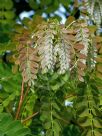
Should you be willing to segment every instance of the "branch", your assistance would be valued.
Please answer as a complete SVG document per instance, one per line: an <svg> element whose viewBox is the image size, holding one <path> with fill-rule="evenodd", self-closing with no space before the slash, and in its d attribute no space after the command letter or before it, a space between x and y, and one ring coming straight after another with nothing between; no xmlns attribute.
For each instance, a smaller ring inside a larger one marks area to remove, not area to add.
<svg viewBox="0 0 102 136"><path fill-rule="evenodd" d="M20 118L19 117L19 115L23 101L24 88L24 81L22 79L22 83L21 94L18 107L16 114L15 120L16 119Z"/></svg>
<svg viewBox="0 0 102 136"><path fill-rule="evenodd" d="M32 115L21 121L23 123L29 120L38 114L40 112L37 112Z"/></svg>

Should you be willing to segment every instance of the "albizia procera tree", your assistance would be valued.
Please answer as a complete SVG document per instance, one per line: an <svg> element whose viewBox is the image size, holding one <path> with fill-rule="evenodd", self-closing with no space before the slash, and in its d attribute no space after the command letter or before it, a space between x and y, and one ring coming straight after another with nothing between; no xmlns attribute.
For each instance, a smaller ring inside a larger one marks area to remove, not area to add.
<svg viewBox="0 0 102 136"><path fill-rule="evenodd" d="M33 19L24 19L21 25L16 25L14 30L15 36L13 35L12 45L12 58L9 59L12 60L12 71L8 68L8 77L2 77L0 82L4 86L4 90L0 92L1 112L9 112L17 120L21 120L22 124L26 126L32 130L32 134L36 136L92 136L102 136L102 108L101 110L102 103L101 99L102 99L101 93L102 89L102 40L100 28L101 21L102 15L101 8L102 3L97 0L92 3L89 1L83 1L81 9L82 11L80 19L74 21L73 17L69 17L65 25L60 24L59 21L50 19L46 21L39 17L38 22ZM11 136L9 130L10 125L4 133L2 125L0 127L0 132ZM24 136L28 134L29 131L27 129L27 134L23 135L24 130L21 134L19 129L19 136ZM4 73L3 69L1 64L0 70ZM3 126L5 126L4 122L2 121ZM21 93L19 88L21 87ZM4 97L5 93L7 95ZM17 132L15 130L14 134ZM96 25L92 24L96 23ZM38 24L36 23L41 22Z"/></svg>

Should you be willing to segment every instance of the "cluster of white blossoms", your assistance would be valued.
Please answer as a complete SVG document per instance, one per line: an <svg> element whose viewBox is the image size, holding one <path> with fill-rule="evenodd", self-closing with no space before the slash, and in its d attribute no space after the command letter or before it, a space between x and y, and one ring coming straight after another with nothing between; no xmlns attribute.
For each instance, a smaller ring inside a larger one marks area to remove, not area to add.
<svg viewBox="0 0 102 136"><path fill-rule="evenodd" d="M85 7L83 8L87 8L86 9L89 14L89 15L96 24L99 28L102 21L101 17L102 19L102 1L100 0L92 0L94 1L90 0L84 0L85 4Z"/></svg>
<svg viewBox="0 0 102 136"><path fill-rule="evenodd" d="M70 52L68 43L65 40L63 36L63 33L60 32L60 27L58 28L59 30L54 29L55 25L56 24L51 24L50 26L50 23L48 27L47 26L45 31L43 31L41 29L41 33L40 31L37 33L38 38L37 42L38 48L38 52L40 56L40 60L41 68L44 73L48 72L49 70L53 72L56 67L57 64L57 67L58 73L62 74L66 72L69 69L70 65L70 55L69 51Z"/></svg>
<svg viewBox="0 0 102 136"><path fill-rule="evenodd" d="M85 29L86 25L85 23L79 26L81 27L75 32L77 32L76 37L76 41L85 46L83 47L85 48L81 49L80 53L85 55L86 57L88 53L89 41L90 43L89 36L89 32L88 34L89 31L86 27ZM80 61L84 64L86 64L86 59L80 59Z"/></svg>
<svg viewBox="0 0 102 136"><path fill-rule="evenodd" d="M65 73L68 69L69 71L70 63L70 52L69 54L70 51L68 45L65 44L63 40L61 42L57 43L54 49L54 54L55 62L57 62L57 57L58 55L59 63L59 71L57 71L61 74Z"/></svg>
<svg viewBox="0 0 102 136"><path fill-rule="evenodd" d="M53 71L54 67L54 63L53 48L53 39L54 37L52 33L50 32L46 32L46 34L43 38L43 40L41 44L41 46L39 46L39 54L41 54L41 68L45 71L43 72L47 72L49 70Z"/></svg>

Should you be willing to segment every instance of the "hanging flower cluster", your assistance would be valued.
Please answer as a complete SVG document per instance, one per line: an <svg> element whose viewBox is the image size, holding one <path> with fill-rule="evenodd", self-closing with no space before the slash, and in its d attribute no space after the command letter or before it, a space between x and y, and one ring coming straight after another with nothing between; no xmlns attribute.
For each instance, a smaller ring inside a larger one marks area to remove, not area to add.
<svg viewBox="0 0 102 136"><path fill-rule="evenodd" d="M23 75L24 82L28 82L29 85L33 85L32 84L37 77L37 73L39 72L46 73L50 71L53 72L58 72L59 74L63 74L69 71L70 74L73 79L75 74L78 80L83 82L85 73L86 70L90 67L92 70L92 64L89 66L88 61L88 57L91 53L92 58L89 59L94 62L94 66L95 68L96 61L95 57L97 57L96 53L97 51L95 46L97 45L97 42L94 42L94 45L92 41L94 38L90 36L89 29L87 26L86 22L81 20L77 21L71 25L67 26L63 25L60 25L58 21L54 20L54 21L43 22L37 26L36 30L33 30L35 31L29 33L29 29L25 28L24 28L23 32L19 34L18 43L19 43L17 48L19 53L18 60L17 58L18 63L20 66L20 70L22 73L22 77ZM90 46L92 47L94 46L95 48L90 48ZM87 69L87 64L88 66L88 68Z"/></svg>

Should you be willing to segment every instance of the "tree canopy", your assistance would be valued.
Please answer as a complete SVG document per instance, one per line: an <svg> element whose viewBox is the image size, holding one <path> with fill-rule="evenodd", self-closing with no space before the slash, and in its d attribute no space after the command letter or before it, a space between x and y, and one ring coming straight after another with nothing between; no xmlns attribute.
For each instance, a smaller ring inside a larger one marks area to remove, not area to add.
<svg viewBox="0 0 102 136"><path fill-rule="evenodd" d="M72 136L102 136L102 2L99 0L49 0L0 0L0 136ZM20 18L21 14L24 14L24 11L28 12L33 11L28 17Z"/></svg>

